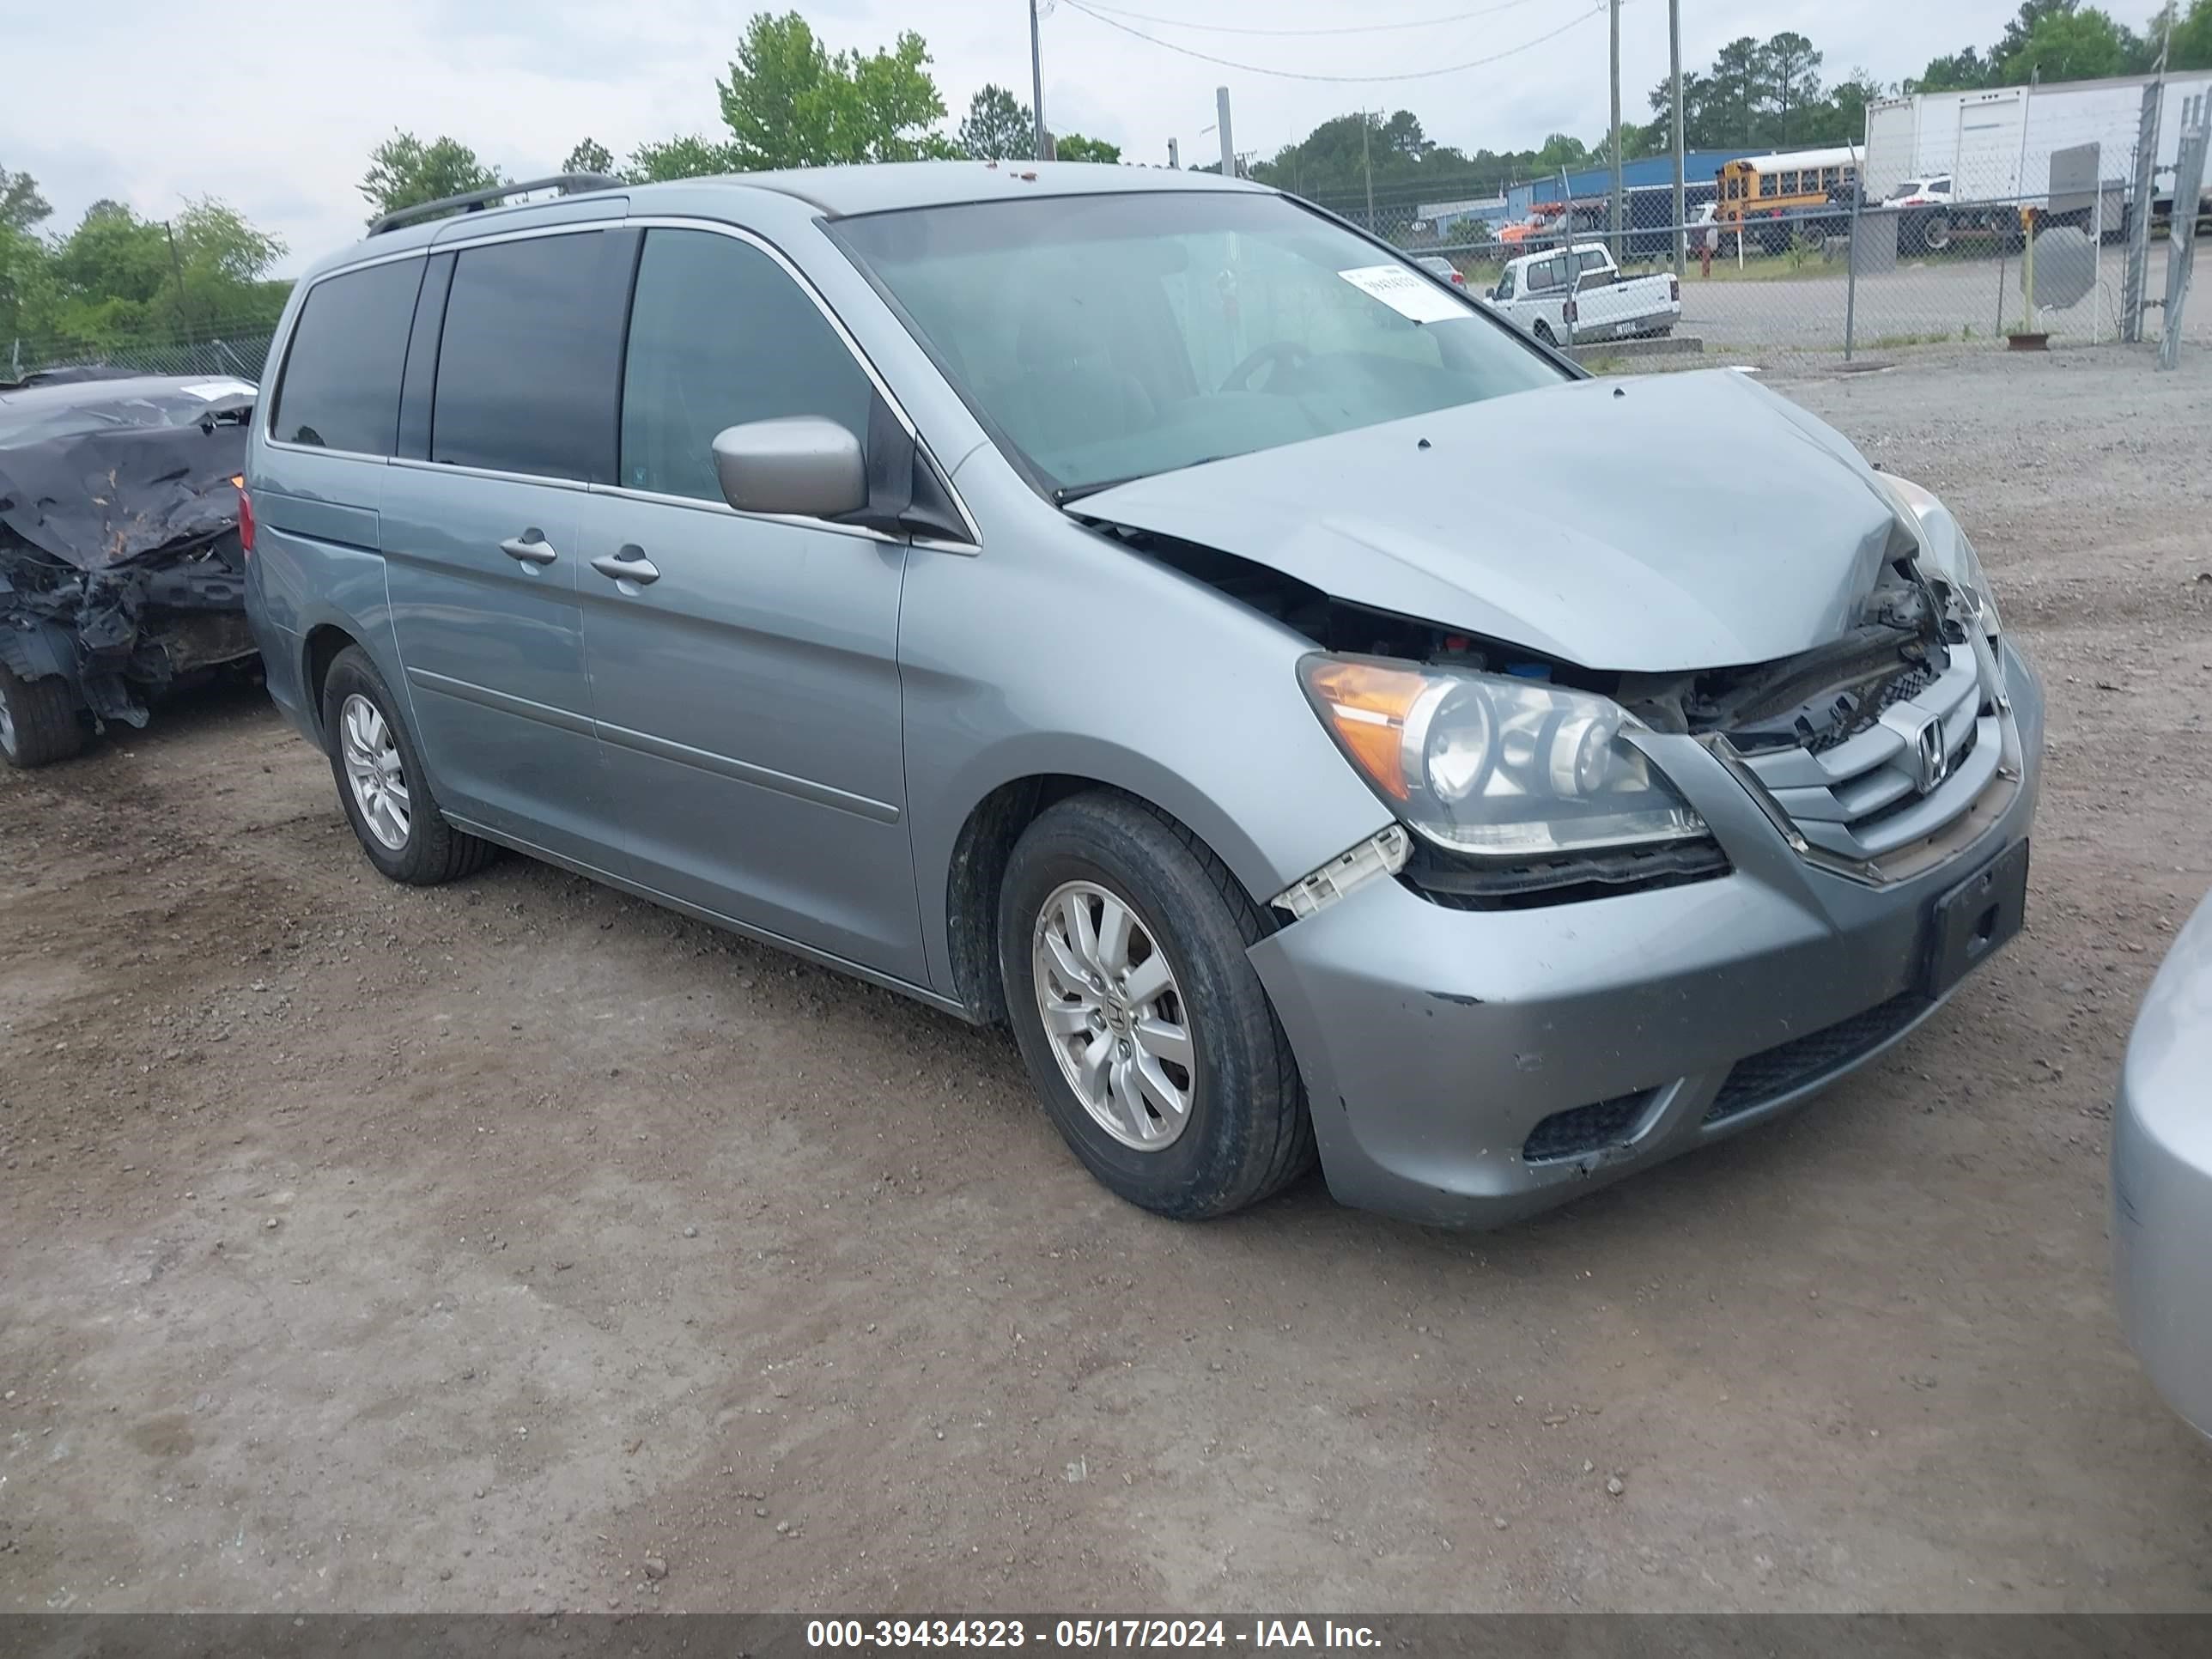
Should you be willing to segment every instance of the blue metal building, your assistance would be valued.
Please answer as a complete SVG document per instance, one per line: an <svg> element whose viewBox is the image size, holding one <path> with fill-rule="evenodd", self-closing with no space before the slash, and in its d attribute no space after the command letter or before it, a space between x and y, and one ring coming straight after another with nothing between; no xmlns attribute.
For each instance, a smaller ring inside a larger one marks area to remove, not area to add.
<svg viewBox="0 0 2212 1659"><path fill-rule="evenodd" d="M1514 185L1506 191L1506 222L1526 219L1537 202L1559 200L1561 193L1560 178L1555 174L1549 178ZM1626 162L1623 167L1624 190L1672 185L1672 156L1658 155ZM1686 151L1684 161L1685 186L1712 184L1721 167L1740 154L1730 150ZM1611 168L1604 166L1568 170L1565 188L1571 199L1607 196L1612 187Z"/></svg>

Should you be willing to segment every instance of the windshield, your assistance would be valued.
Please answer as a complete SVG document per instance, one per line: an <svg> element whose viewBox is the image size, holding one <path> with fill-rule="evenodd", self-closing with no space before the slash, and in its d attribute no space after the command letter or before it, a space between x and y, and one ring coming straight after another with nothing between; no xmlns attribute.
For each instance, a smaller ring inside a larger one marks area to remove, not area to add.
<svg viewBox="0 0 2212 1659"><path fill-rule="evenodd" d="M963 394L1063 499L1104 484L1561 382L1568 376L1462 297L1370 243L1279 196L1208 191L1050 198L900 211L842 220L835 228L849 250L889 290Z"/></svg>

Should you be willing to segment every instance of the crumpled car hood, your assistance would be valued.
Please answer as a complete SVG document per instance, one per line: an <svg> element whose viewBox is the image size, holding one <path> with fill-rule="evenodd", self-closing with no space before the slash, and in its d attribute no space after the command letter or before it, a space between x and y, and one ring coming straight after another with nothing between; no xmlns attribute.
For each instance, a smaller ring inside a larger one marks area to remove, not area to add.
<svg viewBox="0 0 2212 1659"><path fill-rule="evenodd" d="M252 404L249 398L213 404L209 427L118 427L14 447L0 447L0 526L62 563L88 572L123 565L173 545L207 540L236 526L239 493L232 480L244 470L247 427L232 416Z"/></svg>
<svg viewBox="0 0 2212 1659"><path fill-rule="evenodd" d="M1217 548L1293 577L1341 600L1481 635L1595 670L1662 672L1749 664L1789 656L1838 637L1853 623L1889 546L1896 516L1867 463L1834 429L1736 371L1577 381L1155 475L1080 498L1070 513Z"/></svg>

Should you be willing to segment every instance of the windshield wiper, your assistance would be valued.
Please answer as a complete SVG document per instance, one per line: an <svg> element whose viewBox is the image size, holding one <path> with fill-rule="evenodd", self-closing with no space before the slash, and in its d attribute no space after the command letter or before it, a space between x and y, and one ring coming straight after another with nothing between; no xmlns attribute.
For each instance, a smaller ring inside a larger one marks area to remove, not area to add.
<svg viewBox="0 0 2212 1659"><path fill-rule="evenodd" d="M1230 452L1205 457L1149 473L1137 473L1092 483L1057 488L1053 492L1052 498L1055 505L1064 506L1092 495L1163 473L1186 470L1231 458L1232 454L1243 452Z"/></svg>
<svg viewBox="0 0 2212 1659"><path fill-rule="evenodd" d="M1055 505L1064 506L1088 496L1153 475L1146 473L1137 473L1092 483L1054 488L1051 496Z"/></svg>

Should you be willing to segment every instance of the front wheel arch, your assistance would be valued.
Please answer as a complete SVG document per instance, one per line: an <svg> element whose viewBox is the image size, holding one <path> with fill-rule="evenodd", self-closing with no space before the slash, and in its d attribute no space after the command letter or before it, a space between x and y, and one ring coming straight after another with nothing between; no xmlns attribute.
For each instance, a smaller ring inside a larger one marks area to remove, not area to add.
<svg viewBox="0 0 2212 1659"><path fill-rule="evenodd" d="M990 791L969 813L954 842L945 890L946 939L955 994L972 1019L981 1024L1004 1024L1008 1013L996 942L1000 892L1012 851L1030 823L1058 802L1091 791L1117 796L1155 815L1227 868L1233 869L1218 848L1172 812L1143 794L1103 779L1068 773L1037 773L1013 779ZM1265 917L1271 893L1257 893L1240 878L1239 887Z"/></svg>

